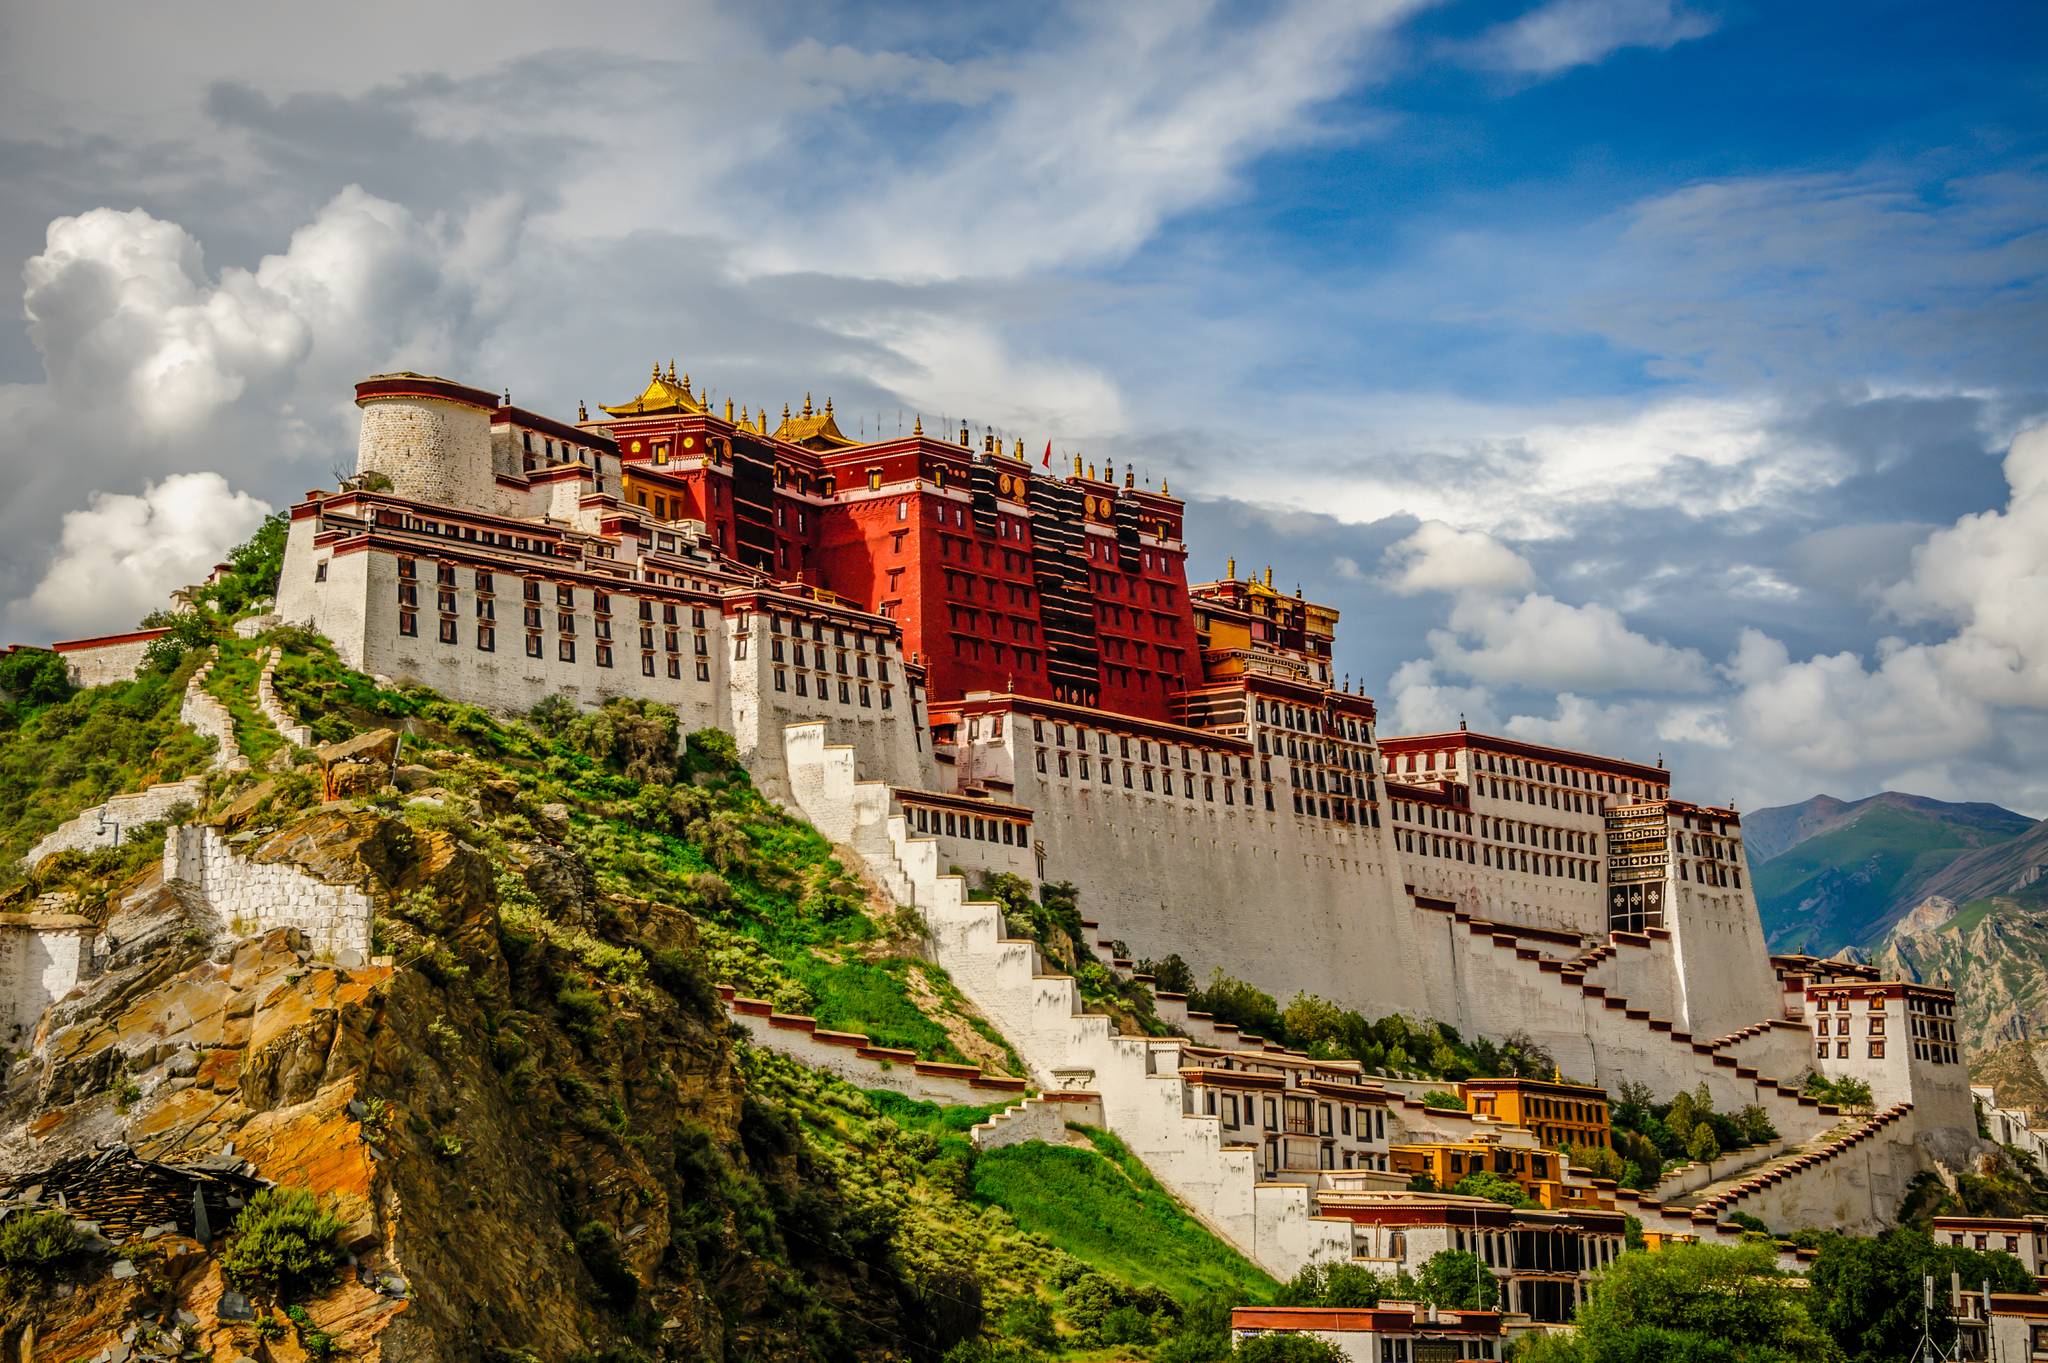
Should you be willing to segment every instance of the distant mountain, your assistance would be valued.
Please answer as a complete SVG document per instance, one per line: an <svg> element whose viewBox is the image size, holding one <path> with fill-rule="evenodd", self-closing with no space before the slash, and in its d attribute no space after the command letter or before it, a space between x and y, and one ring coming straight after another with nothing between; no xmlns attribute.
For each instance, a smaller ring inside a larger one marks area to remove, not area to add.
<svg viewBox="0 0 2048 1363"><path fill-rule="evenodd" d="M1944 802L1898 792L1887 792L1850 803L1823 794L1800 804L1759 810L1743 817L1744 835L1763 924L1772 949L1827 955L1847 945L1878 946L1887 929L1935 891L1934 883L1951 884L1977 898L2009 888L2030 854L2022 852L2010 866L1997 854L2000 848L2036 828L2036 821L1993 804ZM1959 871L1956 863L1967 859L1972 865Z"/></svg>

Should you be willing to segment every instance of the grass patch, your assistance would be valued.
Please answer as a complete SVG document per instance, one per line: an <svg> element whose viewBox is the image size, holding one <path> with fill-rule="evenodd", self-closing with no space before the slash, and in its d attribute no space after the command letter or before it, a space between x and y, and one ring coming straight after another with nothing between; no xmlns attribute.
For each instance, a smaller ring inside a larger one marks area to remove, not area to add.
<svg viewBox="0 0 2048 1363"><path fill-rule="evenodd" d="M1006 1210L1020 1228L1042 1236L1066 1252L1126 1282L1159 1288L1184 1301L1218 1290L1249 1302L1269 1301L1277 1288L1272 1279L1201 1226L1170 1196L1117 1138L1105 1131L1082 1128L1093 1149L1028 1143L985 1153L974 1163L974 1196Z"/></svg>
<svg viewBox="0 0 2048 1363"><path fill-rule="evenodd" d="M185 682L199 662L194 657L170 673L149 672L132 681L87 689L26 714L15 727L0 730L0 889L23 878L18 859L41 838L78 813L115 795L182 777L203 768L213 744L179 725L178 715Z"/></svg>

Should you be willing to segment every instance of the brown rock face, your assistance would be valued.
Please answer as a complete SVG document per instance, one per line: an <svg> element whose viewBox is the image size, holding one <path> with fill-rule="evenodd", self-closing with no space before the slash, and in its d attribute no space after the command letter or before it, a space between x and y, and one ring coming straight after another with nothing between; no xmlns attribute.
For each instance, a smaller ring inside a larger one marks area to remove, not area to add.
<svg viewBox="0 0 2048 1363"><path fill-rule="evenodd" d="M742 1090L720 1019L644 983L614 985L567 948L499 922L493 864L452 837L368 812L326 806L252 845L248 854L370 888L396 965L347 970L309 960L290 932L235 941L199 906L152 882L135 886L108 923L114 966L50 1017L38 1051L10 1071L0 1092L0 1182L104 1141L125 1141L150 1160L193 1161L231 1149L265 1178L319 1193L344 1220L353 1263L305 1306L309 1328L333 1333L354 1361L570 1357L623 1341L627 1311L656 1323L654 1357L721 1357L739 1329L757 1356L814 1357L787 1303L776 1298L734 1209L734 1179L795 1188L797 1157L787 1148L742 1148ZM217 1360L299 1358L292 1335L264 1342L248 1321L222 1320L219 1258L198 1244L123 1246L141 1272L116 1282L101 1259L0 1308L0 1360L90 1358L134 1327L185 1329L184 1346ZM561 849L534 850L527 881L582 942L601 918L652 950L696 951L688 915L648 904L600 913L590 871ZM839 1291L887 1293L852 1264Z"/></svg>

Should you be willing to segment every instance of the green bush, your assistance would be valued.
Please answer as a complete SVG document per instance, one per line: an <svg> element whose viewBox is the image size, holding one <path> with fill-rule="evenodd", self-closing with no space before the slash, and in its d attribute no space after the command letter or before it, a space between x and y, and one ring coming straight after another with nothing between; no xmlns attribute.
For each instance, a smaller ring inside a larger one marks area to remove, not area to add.
<svg viewBox="0 0 2048 1363"><path fill-rule="evenodd" d="M0 1223L0 1269L37 1277L53 1276L85 1250L86 1240L75 1228L71 1218L65 1211L52 1209L43 1211L20 1211Z"/></svg>
<svg viewBox="0 0 2048 1363"><path fill-rule="evenodd" d="M1466 1103L1461 1095L1443 1090L1430 1090L1424 1093L1422 1100L1425 1107L1461 1111L1466 1109Z"/></svg>
<svg viewBox="0 0 2048 1363"><path fill-rule="evenodd" d="M346 1223L308 1190L274 1187L258 1191L238 1214L221 1255L222 1272L239 1286L265 1291L282 1301L328 1284L345 1256L339 1242Z"/></svg>

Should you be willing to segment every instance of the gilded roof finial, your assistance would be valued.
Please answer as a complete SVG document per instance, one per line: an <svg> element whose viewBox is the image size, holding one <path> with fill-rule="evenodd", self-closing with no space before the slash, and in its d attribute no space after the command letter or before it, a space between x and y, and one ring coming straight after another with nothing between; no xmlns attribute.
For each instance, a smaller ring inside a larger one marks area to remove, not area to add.
<svg viewBox="0 0 2048 1363"><path fill-rule="evenodd" d="M690 395L691 391L691 384L689 375L686 372L682 377L680 385L686 397Z"/></svg>
<svg viewBox="0 0 2048 1363"><path fill-rule="evenodd" d="M740 425L744 428L751 427L751 416L748 408L742 405L740 417Z"/></svg>
<svg viewBox="0 0 2048 1363"><path fill-rule="evenodd" d="M1115 479L1115 474L1113 460L1106 460L1104 466L1104 479L1109 482L1114 483Z"/></svg>
<svg viewBox="0 0 2048 1363"><path fill-rule="evenodd" d="M1272 585L1272 569L1270 565L1267 565L1264 571L1264 585L1270 589Z"/></svg>
<svg viewBox="0 0 2048 1363"><path fill-rule="evenodd" d="M963 419L961 424L958 443L963 448L969 447L970 442L970 433L968 423Z"/></svg>
<svg viewBox="0 0 2048 1363"><path fill-rule="evenodd" d="M1135 484L1134 470L1127 464L1125 475L1125 481L1124 485L1127 490L1134 488Z"/></svg>
<svg viewBox="0 0 2048 1363"><path fill-rule="evenodd" d="M1236 572L1236 559L1232 556L1227 558L1226 573L1226 579L1235 580Z"/></svg>
<svg viewBox="0 0 2048 1363"><path fill-rule="evenodd" d="M912 432L913 436L921 437L923 433L920 413L915 418Z"/></svg>
<svg viewBox="0 0 2048 1363"><path fill-rule="evenodd" d="M1097 481L1096 466L1091 463L1088 470L1088 476L1091 481Z"/></svg>
<svg viewBox="0 0 2048 1363"><path fill-rule="evenodd" d="M652 378L657 381L661 379L661 366L658 359L653 363L652 370Z"/></svg>
<svg viewBox="0 0 2048 1363"><path fill-rule="evenodd" d="M1162 476L1160 491L1162 495L1168 495L1170 491L1166 477Z"/></svg>
<svg viewBox="0 0 2048 1363"><path fill-rule="evenodd" d="M676 363L673 356L669 363L667 378L669 383L673 384L677 381L676 367Z"/></svg>
<svg viewBox="0 0 2048 1363"><path fill-rule="evenodd" d="M1074 457L1074 472L1073 476L1077 478L1081 477L1083 472L1082 457L1078 452Z"/></svg>
<svg viewBox="0 0 2048 1363"><path fill-rule="evenodd" d="M728 424L732 423L734 416L734 404L731 398L728 396L725 406L725 418Z"/></svg>
<svg viewBox="0 0 2048 1363"><path fill-rule="evenodd" d="M790 420L790 408L788 403L784 403L782 417L784 424Z"/></svg>
<svg viewBox="0 0 2048 1363"><path fill-rule="evenodd" d="M1024 444L1021 436L1016 439L1015 446L1014 457L1020 460L1024 458Z"/></svg>
<svg viewBox="0 0 2048 1363"><path fill-rule="evenodd" d="M578 422L589 421L586 402L579 398L578 415Z"/></svg>
<svg viewBox="0 0 2048 1363"><path fill-rule="evenodd" d="M832 398L828 395L823 409L826 414L831 414L833 411L833 405Z"/></svg>
<svg viewBox="0 0 2048 1363"><path fill-rule="evenodd" d="M805 395L802 411L802 415L809 416L813 414L812 398L808 390Z"/></svg>

